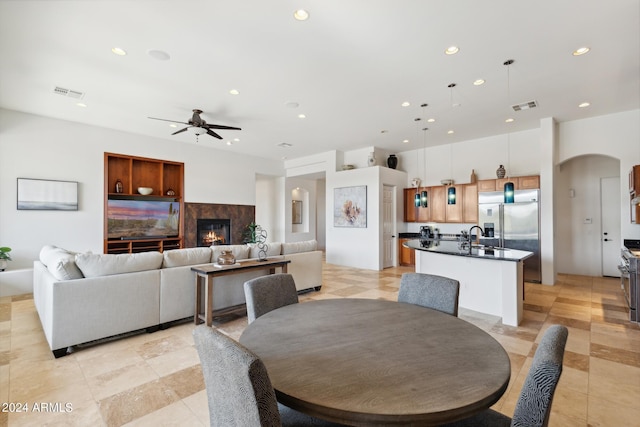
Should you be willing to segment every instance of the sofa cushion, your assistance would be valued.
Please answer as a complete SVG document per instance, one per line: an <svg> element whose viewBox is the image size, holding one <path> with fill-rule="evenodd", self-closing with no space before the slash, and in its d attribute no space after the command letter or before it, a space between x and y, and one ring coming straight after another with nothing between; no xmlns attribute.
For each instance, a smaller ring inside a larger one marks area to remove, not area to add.
<svg viewBox="0 0 640 427"><path fill-rule="evenodd" d="M58 280L67 280L80 279L84 277L81 271L75 263L75 253L66 250L52 245L47 245L42 248L39 255L39 259L47 268L52 275Z"/></svg>
<svg viewBox="0 0 640 427"><path fill-rule="evenodd" d="M246 245L220 245L216 246L210 246L213 251L211 261L216 263L219 256L220 256L223 250L231 250L236 260L246 259L249 258L249 254L250 248Z"/></svg>
<svg viewBox="0 0 640 427"><path fill-rule="evenodd" d="M196 248L190 248L167 250L163 252L163 268L175 267L193 265L211 263L212 249L209 247L198 247Z"/></svg>
<svg viewBox="0 0 640 427"><path fill-rule="evenodd" d="M307 241L284 243L282 245L282 254L284 255L302 252L306 252L313 251L317 250L317 240L309 240Z"/></svg>
<svg viewBox="0 0 640 427"><path fill-rule="evenodd" d="M141 253L125 254L103 254L81 253L76 255L76 263L85 277L95 277L127 273L149 270L161 269L163 258L162 252L141 252Z"/></svg>
<svg viewBox="0 0 640 427"><path fill-rule="evenodd" d="M268 247L266 253L267 257L273 256L277 256L281 255L282 246L282 242L274 242L270 243L266 243ZM250 247L249 258L259 258L260 249L257 244L253 243L248 245Z"/></svg>

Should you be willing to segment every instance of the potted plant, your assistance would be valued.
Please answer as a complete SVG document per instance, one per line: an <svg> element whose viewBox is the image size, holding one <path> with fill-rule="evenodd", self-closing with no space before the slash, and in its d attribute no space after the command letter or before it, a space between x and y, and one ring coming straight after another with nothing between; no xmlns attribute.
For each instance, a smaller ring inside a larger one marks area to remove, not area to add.
<svg viewBox="0 0 640 427"><path fill-rule="evenodd" d="M0 247L0 271L4 271L5 270L7 265L7 261L10 261L11 259L9 252L11 252L11 248L7 247Z"/></svg>
<svg viewBox="0 0 640 427"><path fill-rule="evenodd" d="M250 222L245 228L243 235L243 243L257 243L258 231L260 228L260 226L254 222Z"/></svg>

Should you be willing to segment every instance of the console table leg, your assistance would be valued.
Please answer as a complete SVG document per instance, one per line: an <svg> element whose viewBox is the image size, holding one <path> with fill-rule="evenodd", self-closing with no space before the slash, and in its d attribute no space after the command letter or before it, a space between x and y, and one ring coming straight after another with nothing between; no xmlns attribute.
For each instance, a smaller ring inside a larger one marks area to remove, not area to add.
<svg viewBox="0 0 640 427"><path fill-rule="evenodd" d="M207 275L206 281L205 298L205 317L207 326L212 326L213 297L213 280L214 280L212 275Z"/></svg>
<svg viewBox="0 0 640 427"><path fill-rule="evenodd" d="M195 307L194 322L197 326L197 324L201 323L199 317L202 299L202 293L200 283L201 276L199 274L195 274Z"/></svg>

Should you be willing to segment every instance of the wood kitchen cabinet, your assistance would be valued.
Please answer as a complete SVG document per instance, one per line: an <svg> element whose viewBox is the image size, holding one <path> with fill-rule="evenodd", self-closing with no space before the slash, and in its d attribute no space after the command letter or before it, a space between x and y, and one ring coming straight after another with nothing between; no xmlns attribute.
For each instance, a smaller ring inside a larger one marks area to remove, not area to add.
<svg viewBox="0 0 640 427"><path fill-rule="evenodd" d="M478 188L478 192L483 192L504 191L504 184L508 182L513 182L515 190L532 189L540 189L540 179L539 175L530 176L510 177L497 179L481 180L477 182Z"/></svg>
<svg viewBox="0 0 640 427"><path fill-rule="evenodd" d="M414 199L417 189L415 188L404 188L404 222L417 222L418 208L414 204Z"/></svg>
<svg viewBox="0 0 640 427"><path fill-rule="evenodd" d="M479 216L478 213L478 186L474 184L463 185L462 200L462 222L476 224L478 221Z"/></svg>
<svg viewBox="0 0 640 427"><path fill-rule="evenodd" d="M403 243L413 239L407 238L402 238L398 240L399 244L398 252L399 256L399 265L404 266L415 266L415 250L404 247Z"/></svg>
<svg viewBox="0 0 640 427"><path fill-rule="evenodd" d="M494 179L487 179L485 180L481 180L477 181L477 187L479 192L492 192L496 191L496 180Z"/></svg>
<svg viewBox="0 0 640 427"><path fill-rule="evenodd" d="M446 222L446 186L435 186L430 188L429 200L430 214L430 221L442 223Z"/></svg>
<svg viewBox="0 0 640 427"><path fill-rule="evenodd" d="M448 197L448 193L449 186L444 187L445 197L445 217L447 223L462 223L464 197L463 196L463 185L453 185L449 187L455 188L456 194L456 204L447 204Z"/></svg>
<svg viewBox="0 0 640 427"><path fill-rule="evenodd" d="M427 207L421 207L417 208L417 222L425 223L426 222L432 221L430 213L431 211L431 198L432 196L431 187L421 187L419 192L427 191Z"/></svg>
<svg viewBox="0 0 640 427"><path fill-rule="evenodd" d="M629 175L629 182L630 204L630 210L631 222L636 224L640 224L640 204L631 204L632 200L640 197L640 165L636 165L631 168Z"/></svg>

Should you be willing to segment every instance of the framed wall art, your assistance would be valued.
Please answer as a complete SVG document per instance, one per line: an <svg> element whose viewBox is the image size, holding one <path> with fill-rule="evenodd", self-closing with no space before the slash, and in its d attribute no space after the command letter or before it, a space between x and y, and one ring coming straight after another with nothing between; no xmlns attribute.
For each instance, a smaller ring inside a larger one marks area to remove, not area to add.
<svg viewBox="0 0 640 427"><path fill-rule="evenodd" d="M21 178L17 178L17 210L62 210L73 211L78 210L78 182L72 181L45 180L39 179Z"/></svg>
<svg viewBox="0 0 640 427"><path fill-rule="evenodd" d="M338 227L367 228L367 186L354 186L350 187L334 188L334 226Z"/></svg>

